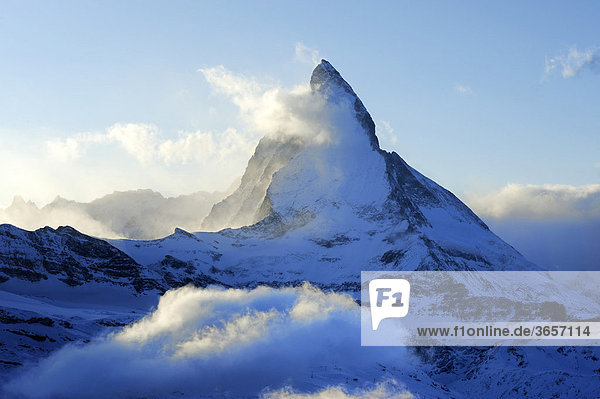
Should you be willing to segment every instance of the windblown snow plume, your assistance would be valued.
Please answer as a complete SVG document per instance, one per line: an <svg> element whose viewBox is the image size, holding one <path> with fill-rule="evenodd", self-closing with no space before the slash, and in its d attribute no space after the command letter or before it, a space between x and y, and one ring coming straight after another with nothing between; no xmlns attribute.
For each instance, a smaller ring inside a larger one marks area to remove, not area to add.
<svg viewBox="0 0 600 399"><path fill-rule="evenodd" d="M321 144L328 143L332 140L331 129L334 125L331 116L331 110L327 105L326 98L310 89L309 85L298 85L290 89L286 89L273 85L259 83L256 79L234 74L222 66L200 70L216 92L227 96L239 108L240 114L246 123L249 130L257 131L264 135L274 138L286 139L292 137L309 144Z"/></svg>
<svg viewBox="0 0 600 399"><path fill-rule="evenodd" d="M349 296L333 293L324 293L307 284L301 287L277 289L262 287L252 290L185 287L165 293L152 314L115 334L99 338L89 344L67 346L26 371L4 387L4 393L10 397L44 398L63 397L74 398L139 397L241 397L290 398L354 398L410 397L406 390L382 372L378 363L401 362L395 350L393 356L378 348L360 347L359 307Z"/></svg>

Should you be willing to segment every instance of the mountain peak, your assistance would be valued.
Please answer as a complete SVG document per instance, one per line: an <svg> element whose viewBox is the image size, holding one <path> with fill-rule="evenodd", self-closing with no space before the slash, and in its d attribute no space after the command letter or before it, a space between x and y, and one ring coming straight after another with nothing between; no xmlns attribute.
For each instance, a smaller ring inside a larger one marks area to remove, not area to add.
<svg viewBox="0 0 600 399"><path fill-rule="evenodd" d="M13 196L13 200L11 204L6 210L13 209L23 209L23 207L37 208L37 205L31 201L25 201L23 197L19 195Z"/></svg>
<svg viewBox="0 0 600 399"><path fill-rule="evenodd" d="M313 70L310 81L310 85L313 90L326 90L335 87L339 87L351 95L356 96L350 85L345 81L337 70L327 60L323 59Z"/></svg>
<svg viewBox="0 0 600 399"><path fill-rule="evenodd" d="M349 84L343 78L339 72L327 60L323 59L315 68L312 73L310 81L310 86L313 91L317 91L322 93L329 97L338 93L340 89L350 97L352 102L357 119L365 131L370 140L371 146L374 150L380 150L378 139L375 132L375 125L370 115L360 99Z"/></svg>
<svg viewBox="0 0 600 399"><path fill-rule="evenodd" d="M13 200L11 206L14 206L23 205L26 203L22 196L18 195L15 195L13 198Z"/></svg>

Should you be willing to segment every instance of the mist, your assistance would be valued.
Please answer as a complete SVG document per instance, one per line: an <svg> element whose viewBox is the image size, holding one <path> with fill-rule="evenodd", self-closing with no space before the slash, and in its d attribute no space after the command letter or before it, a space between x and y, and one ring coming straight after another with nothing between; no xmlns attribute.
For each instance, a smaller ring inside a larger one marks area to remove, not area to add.
<svg viewBox="0 0 600 399"><path fill-rule="evenodd" d="M114 193L87 203L71 201L59 197L52 202L40 208L32 202L27 202L20 197L16 197L8 208L0 210L0 223L8 223L27 230L33 230L47 226L55 228L66 225L73 227L82 233L97 237L113 239L123 238L134 239L156 239L172 234L177 227L190 232L200 231L202 221L210 211L213 205L225 197L240 183L237 179L226 192L197 192L192 194L166 198L156 191L148 190L137 190Z"/></svg>
<svg viewBox="0 0 600 399"><path fill-rule="evenodd" d="M470 195L467 202L473 209L489 226L499 236L514 247L528 259L544 268L572 270L600 270L600 200L600 185L571 186L567 185L531 185L509 184L500 190L482 195Z"/></svg>

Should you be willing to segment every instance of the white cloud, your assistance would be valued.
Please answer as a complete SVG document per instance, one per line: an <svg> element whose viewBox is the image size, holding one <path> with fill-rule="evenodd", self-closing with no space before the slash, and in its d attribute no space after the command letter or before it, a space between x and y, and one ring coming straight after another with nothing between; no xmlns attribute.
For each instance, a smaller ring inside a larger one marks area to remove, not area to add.
<svg viewBox="0 0 600 399"><path fill-rule="evenodd" d="M108 128L105 137L100 136L98 141L116 142L120 144L126 151L137 158L140 162L145 164L149 162L154 158L156 142L159 134L157 126L147 124L140 124L128 123L126 124L116 124Z"/></svg>
<svg viewBox="0 0 600 399"><path fill-rule="evenodd" d="M128 152L133 155L141 161L147 161L149 157L150 148L148 148L156 135L157 127L147 124L130 124L116 124L106 129L106 132L86 133L78 133L64 139L51 139L46 142L46 148L48 153L54 158L63 161L72 161L82 157L93 144L103 144L118 143Z"/></svg>
<svg viewBox="0 0 600 399"><path fill-rule="evenodd" d="M256 135L243 134L233 128L229 128L222 132L180 132L177 139L164 139L162 132L155 126L150 124L120 123L107 128L105 133L97 133L77 134L62 140L55 139L46 142L48 153L54 158L64 161L72 161L82 157L93 145L117 144L141 163L146 165L152 162L163 162L167 164L177 163L184 164L191 161L202 162L212 159L219 161L231 155L237 156L242 155L249 157L257 141Z"/></svg>
<svg viewBox="0 0 600 399"><path fill-rule="evenodd" d="M242 75L235 75L221 65L216 67L199 69L198 71L202 73L207 81L216 91L224 94L232 99L234 103L240 108L241 112L246 112L257 107L256 101L267 88L263 85L259 84L255 78L246 77Z"/></svg>
<svg viewBox="0 0 600 399"><path fill-rule="evenodd" d="M377 135L380 141L382 148L389 148L395 146L398 142L398 137L390 123L386 121L382 121L377 124L378 129L377 130Z"/></svg>
<svg viewBox="0 0 600 399"><path fill-rule="evenodd" d="M206 326L202 330L198 331L189 339L177 345L177 349L174 355L176 357L202 356L222 352L230 348L250 343L268 335L270 325L280 318L278 312L272 310L267 312L256 312L239 316L230 321L226 322L222 327L212 326Z"/></svg>
<svg viewBox="0 0 600 399"><path fill-rule="evenodd" d="M233 128L229 128L219 133L210 132L180 133L180 137L176 140L168 140L164 141L157 146L157 156L166 163L186 163L192 161L200 162L209 158L222 161L241 154L249 157L253 150L256 144L257 137L241 133L237 130Z"/></svg>
<svg viewBox="0 0 600 399"><path fill-rule="evenodd" d="M47 150L51 156L59 160L64 161L68 161L76 159L81 156L80 139L74 137L70 137L64 140L51 140L46 142Z"/></svg>
<svg viewBox="0 0 600 399"><path fill-rule="evenodd" d="M533 185L509 184L497 192L481 195L468 195L468 203L479 216L501 219L506 218L548 219L583 219L600 217L600 184L580 186L560 185L543 185L539 186Z"/></svg>
<svg viewBox="0 0 600 399"><path fill-rule="evenodd" d="M407 388L397 383L381 370L382 365L394 370L395 378L417 372L406 348L380 350L362 347L360 343L360 309L349 297L334 293L326 294L306 284L302 287L274 289L262 287L252 290L185 287L165 293L153 313L116 334L98 338L86 345L70 345L56 352L36 365L32 365L4 386L4 393L31 398L72 397L84 398L127 397L213 397L314 398L410 398ZM357 378L353 384L348 385L348 379Z"/></svg>
<svg viewBox="0 0 600 399"><path fill-rule="evenodd" d="M297 42L295 46L295 59L302 63L316 65L319 63L321 58L318 50L307 47L303 42Z"/></svg>
<svg viewBox="0 0 600 399"><path fill-rule="evenodd" d="M256 296L264 295L265 288L259 288L249 293L242 290L202 290L196 289L191 286L187 286L176 290L170 290L161 297L158 307L151 315L128 327L115 337L116 342L142 344L164 335L180 332L186 326L194 326L198 323L204 323L213 311L213 304L217 303L223 306L230 303L235 303L243 299L247 302L252 300Z"/></svg>
<svg viewBox="0 0 600 399"><path fill-rule="evenodd" d="M42 206L52 201L57 195L80 202L89 202L113 192L150 188L170 197L201 191L223 191L243 172L260 136L255 132L248 133L234 128L215 131L182 132L168 136L157 129L155 136L147 135L124 137L123 128L114 128L110 137L107 129L99 132L77 134L48 142L31 140L17 134L0 147L0 168L7 171L0 183L0 209L9 206L17 194ZM90 233L98 229L88 229ZM149 219L148 224L156 222Z"/></svg>
<svg viewBox="0 0 600 399"><path fill-rule="evenodd" d="M321 318L327 318L330 312L342 310L349 311L353 309L356 305L352 298L342 294L332 293L326 294L319 290L307 284L306 283L299 292L297 301L288 313L294 320L305 321L317 320Z"/></svg>
<svg viewBox="0 0 600 399"><path fill-rule="evenodd" d="M329 143L332 139L331 124L336 112L333 104L328 104L322 94L312 91L308 85L300 85L290 89L284 89L276 86L257 83L256 79L234 74L221 66L199 70L216 91L227 96L237 105L249 131L255 131L274 137L294 137L313 144ZM338 104L339 111L345 112L345 104Z"/></svg>
<svg viewBox="0 0 600 399"><path fill-rule="evenodd" d="M464 95L473 94L473 92L470 86L468 86L461 84L457 83L456 85L455 83L455 89L459 94Z"/></svg>
<svg viewBox="0 0 600 399"><path fill-rule="evenodd" d="M551 58L546 58L545 69L545 78L556 71L560 72L561 76L564 78L571 78L579 75L584 69L588 69L596 73L600 71L600 47L593 47L582 50L572 47L567 52Z"/></svg>

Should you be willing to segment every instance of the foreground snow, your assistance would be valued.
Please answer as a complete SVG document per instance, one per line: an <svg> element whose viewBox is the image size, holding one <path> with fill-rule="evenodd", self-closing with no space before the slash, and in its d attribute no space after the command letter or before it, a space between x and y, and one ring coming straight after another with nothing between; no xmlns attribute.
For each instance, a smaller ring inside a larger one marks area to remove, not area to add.
<svg viewBox="0 0 600 399"><path fill-rule="evenodd" d="M596 350L561 348L410 348L360 347L359 306L347 295L323 292L309 285L293 288L276 288L260 287L252 290L185 287L167 292L152 313L126 327L98 336L86 345L71 343L5 384L4 393L10 397L46 398L59 397L96 398L169 397L260 397L271 398L304 397L340 398L357 397L385 398L436 397L512 397L526 395L534 397L592 397L600 396L600 387L593 383L593 369L599 367ZM89 317L94 314L80 310L71 313L71 317Z"/></svg>

